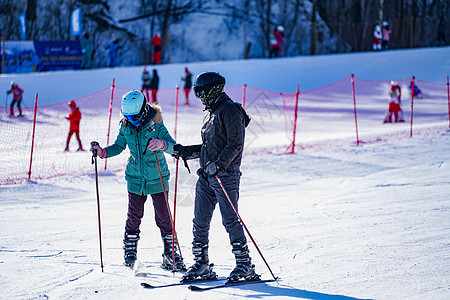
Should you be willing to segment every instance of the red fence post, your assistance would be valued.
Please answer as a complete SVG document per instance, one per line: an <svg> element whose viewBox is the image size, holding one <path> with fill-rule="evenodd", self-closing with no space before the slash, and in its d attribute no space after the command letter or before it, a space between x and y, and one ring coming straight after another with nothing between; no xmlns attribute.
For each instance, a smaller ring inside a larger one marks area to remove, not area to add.
<svg viewBox="0 0 450 300"><path fill-rule="evenodd" d="M414 86L415 76L412 77L411 88L411 112L410 129L410 137L412 137L413 120L413 111L414 95Z"/></svg>
<svg viewBox="0 0 450 300"><path fill-rule="evenodd" d="M296 97L294 116L294 121L293 136L293 140L291 144L288 148L286 153L292 154L295 153L296 134L298 117L298 106L300 89L298 85L297 88L297 89L295 97Z"/></svg>
<svg viewBox="0 0 450 300"><path fill-rule="evenodd" d="M245 110L246 100L246 92L247 84L244 84L243 89L243 107Z"/></svg>
<svg viewBox="0 0 450 300"><path fill-rule="evenodd" d="M447 86L448 102L448 110L449 126L449 130L450 128L450 96L449 81L449 76L447 76Z"/></svg>
<svg viewBox="0 0 450 300"><path fill-rule="evenodd" d="M174 137L175 142L177 139L177 123L178 115L179 97L179 89L180 89L178 85L176 85L176 101L175 106L176 104L175 111L175 120Z"/></svg>
<svg viewBox="0 0 450 300"><path fill-rule="evenodd" d="M115 82L115 78L113 78L113 80L111 90L110 108L109 117L109 121L107 135L107 142L105 146L108 146L109 144L110 131L111 125L112 111L114 94ZM107 168L107 159L105 159L105 165L104 170L108 169Z"/></svg>
<svg viewBox="0 0 450 300"><path fill-rule="evenodd" d="M32 142L31 149L30 162L28 176L28 180L30 180L31 176L32 161L34 149L34 145L35 131L36 124L37 108L38 94L36 94L35 99L34 117L33 125Z"/></svg>
<svg viewBox="0 0 450 300"><path fill-rule="evenodd" d="M355 123L356 133L356 142L358 146L359 144L359 137L358 130L357 117L356 100L355 87L354 78L354 74L351 74L352 92L353 96L354 110Z"/></svg>

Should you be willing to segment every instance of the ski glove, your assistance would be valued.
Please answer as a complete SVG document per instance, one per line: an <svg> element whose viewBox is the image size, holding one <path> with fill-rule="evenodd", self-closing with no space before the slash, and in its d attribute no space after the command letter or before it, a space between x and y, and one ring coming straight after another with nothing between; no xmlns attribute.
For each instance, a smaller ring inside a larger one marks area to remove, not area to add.
<svg viewBox="0 0 450 300"><path fill-rule="evenodd" d="M166 146L166 142L163 140L161 140L153 138L153 139L150 140L147 146L147 149L151 151L162 150L164 150Z"/></svg>
<svg viewBox="0 0 450 300"><path fill-rule="evenodd" d="M218 166L217 161L213 161L215 162L208 162L205 167L204 170L205 173L211 176L216 176L218 173L220 169L219 164Z"/></svg>
<svg viewBox="0 0 450 300"><path fill-rule="evenodd" d="M173 146L173 151L172 156L176 158L176 159L183 158L185 160L187 155L186 150L186 148L180 144L177 144Z"/></svg>
<svg viewBox="0 0 450 300"><path fill-rule="evenodd" d="M107 151L106 150L102 148L97 144L92 145L92 142L91 145L90 151L93 152L94 152L95 149L97 151L97 155L101 158L105 158L107 154Z"/></svg>

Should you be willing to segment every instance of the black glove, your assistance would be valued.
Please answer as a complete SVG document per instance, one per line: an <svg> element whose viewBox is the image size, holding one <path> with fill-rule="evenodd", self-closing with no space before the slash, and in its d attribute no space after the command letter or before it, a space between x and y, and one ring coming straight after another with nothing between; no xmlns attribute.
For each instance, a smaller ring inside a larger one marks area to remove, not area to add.
<svg viewBox="0 0 450 300"><path fill-rule="evenodd" d="M208 162L205 167L204 170L205 173L211 176L216 176L218 173L220 169L219 164L218 166L217 161L213 161L215 162Z"/></svg>
<svg viewBox="0 0 450 300"><path fill-rule="evenodd" d="M180 144L177 144L173 146L173 151L172 156L176 158L176 159L183 158L183 160L186 160L187 155L187 151L186 151L185 147Z"/></svg>

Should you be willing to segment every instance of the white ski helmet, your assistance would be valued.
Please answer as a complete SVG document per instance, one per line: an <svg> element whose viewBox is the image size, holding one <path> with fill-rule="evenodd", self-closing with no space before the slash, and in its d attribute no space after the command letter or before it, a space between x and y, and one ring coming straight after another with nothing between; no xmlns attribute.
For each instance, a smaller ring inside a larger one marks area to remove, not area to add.
<svg viewBox="0 0 450 300"><path fill-rule="evenodd" d="M122 97L121 109L121 113L125 116L132 115L138 115L141 111L145 105L146 102L145 97L142 92L135 90L128 92Z"/></svg>
<svg viewBox="0 0 450 300"><path fill-rule="evenodd" d="M278 25L280 26L277 26L277 30L283 32L284 32L285 29L284 28L282 25Z"/></svg>

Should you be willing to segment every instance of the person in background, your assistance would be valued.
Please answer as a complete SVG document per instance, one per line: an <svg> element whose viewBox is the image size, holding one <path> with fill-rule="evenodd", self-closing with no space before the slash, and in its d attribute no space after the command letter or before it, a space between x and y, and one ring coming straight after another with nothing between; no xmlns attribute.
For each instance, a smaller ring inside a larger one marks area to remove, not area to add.
<svg viewBox="0 0 450 300"><path fill-rule="evenodd" d="M423 95L421 90L417 85L415 81L414 83L414 97L421 98L423 98ZM411 81L409 87L410 92L412 92L413 81Z"/></svg>
<svg viewBox="0 0 450 300"><path fill-rule="evenodd" d="M151 88L150 84L151 78L149 71L147 70L145 66L141 77L142 81L142 87L141 92L143 93L145 92L147 102L148 101L150 100L149 94L149 91Z"/></svg>
<svg viewBox="0 0 450 300"><path fill-rule="evenodd" d="M381 27L380 22L377 21L374 26L373 35L373 51L377 51L381 50L382 44L382 31Z"/></svg>
<svg viewBox="0 0 450 300"><path fill-rule="evenodd" d="M117 38L113 38L107 46L108 56L108 67L115 67L117 63L116 58L116 52L118 47L119 47Z"/></svg>
<svg viewBox="0 0 450 300"><path fill-rule="evenodd" d="M185 103L185 105L189 105L189 95L192 85L192 75L189 71L187 67L185 67L185 76L181 78L184 82Z"/></svg>
<svg viewBox="0 0 450 300"><path fill-rule="evenodd" d="M161 61L162 41L160 37L160 32L157 32L153 37L151 42L153 46L153 51L152 64L160 64L161 62Z"/></svg>
<svg viewBox="0 0 450 300"><path fill-rule="evenodd" d="M228 281L253 280L259 276L255 274L255 267L252 263L243 227L231 204L237 209L238 205L240 180L241 176L240 168L244 146L245 136L245 129L251 120L241 105L235 102L224 92L225 78L216 72L204 72L197 76L193 87L195 95L205 107L206 114L201 132L202 144L189 146L175 145L173 155L178 158L188 159L199 158L200 168L197 172L199 177L196 185L193 226L193 236L192 251L195 263L188 270L183 278L184 281L192 281L200 277L210 277L215 275L209 262L208 248L210 223L216 206L218 203L222 217L222 222L228 234L233 253L237 264L228 277ZM221 187L220 181L229 196L229 201Z"/></svg>
<svg viewBox="0 0 450 300"><path fill-rule="evenodd" d="M128 200L128 210L123 243L124 255L124 265L132 269L137 259L137 245L140 238L140 226L144 213L144 206L149 194L152 199L156 224L160 231L164 249L162 254L163 260L162 265L164 269L172 270L174 261L176 271L186 270L182 259L177 250L177 243L173 243L173 230L167 202L170 173L164 153L172 154L175 142L169 133L163 122L161 107L155 104L148 104L143 94L139 91L131 91L123 95L121 106L122 119L117 137L113 144L103 148L96 142L91 142L91 151L96 150L99 158L109 158L119 155L128 147L130 154L125 171L125 178L127 182ZM172 254L172 243L174 248L174 260ZM161 174L157 166L157 161L160 166ZM164 190L161 179L164 183Z"/></svg>
<svg viewBox="0 0 450 300"><path fill-rule="evenodd" d="M152 103L158 104L157 98L157 94L159 87L159 77L156 69L153 69L153 73L150 84L151 93L152 99Z"/></svg>
<svg viewBox="0 0 450 300"><path fill-rule="evenodd" d="M84 151L80 137L80 136L79 132L80 128L81 113L79 109L76 105L75 101L70 101L69 103L70 111L69 116L65 118L70 121L70 126L68 136L66 142L65 152L69 151L69 146L72 135L75 133L77 141L78 141L79 147L77 151Z"/></svg>
<svg viewBox="0 0 450 300"><path fill-rule="evenodd" d="M80 41L81 45L82 53L82 58L81 69L89 69L91 68L92 48L93 43L89 33L84 33Z"/></svg>
<svg viewBox="0 0 450 300"><path fill-rule="evenodd" d="M281 55L282 51L282 46L284 38L284 27L280 25L271 33L270 38L270 44L271 48L269 53L269 57L277 57Z"/></svg>
<svg viewBox="0 0 450 300"><path fill-rule="evenodd" d="M10 106L10 117L14 117L14 106L17 102L17 106L19 113L18 117L23 117L21 106L21 102L23 98L23 96L22 96L24 91L13 81L12 80L10 87L10 89L5 93L8 95L12 93L13 95L13 99Z"/></svg>
<svg viewBox="0 0 450 300"><path fill-rule="evenodd" d="M384 50L388 50L389 48L390 35L392 32L389 27L389 23L387 21L383 21L382 26L383 24L382 31L382 49Z"/></svg>
<svg viewBox="0 0 450 300"><path fill-rule="evenodd" d="M391 81L391 86L389 92L389 107L388 112L385 118L384 123L392 123L392 115L394 115L395 122L404 122L403 113L402 109L401 108L401 89L398 83L394 81Z"/></svg>

